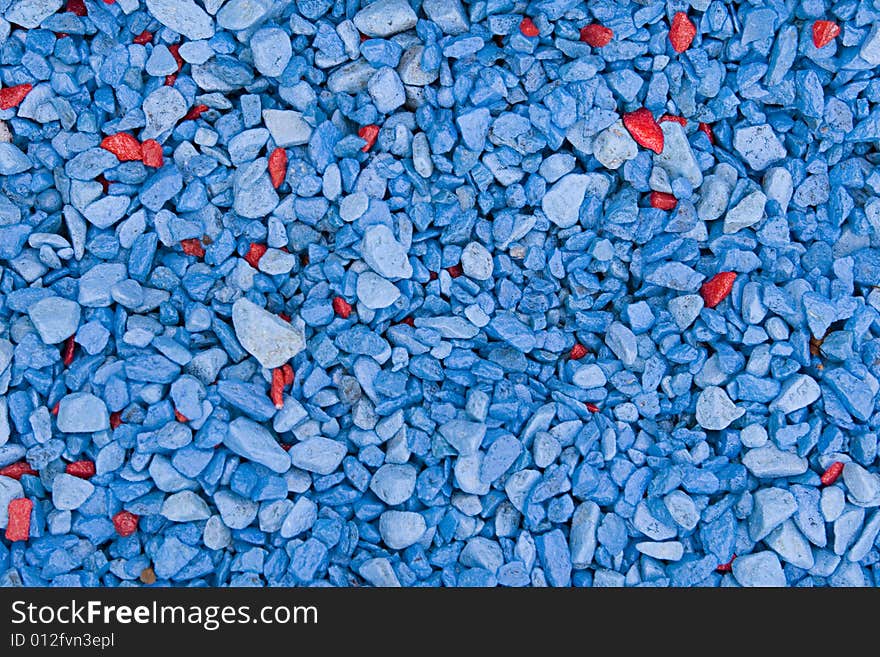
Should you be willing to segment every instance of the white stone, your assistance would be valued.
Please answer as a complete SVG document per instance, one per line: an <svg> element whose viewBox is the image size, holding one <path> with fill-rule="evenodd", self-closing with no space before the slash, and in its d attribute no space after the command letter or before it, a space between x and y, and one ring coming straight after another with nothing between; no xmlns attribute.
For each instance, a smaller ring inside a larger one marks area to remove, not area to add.
<svg viewBox="0 0 880 657"><path fill-rule="evenodd" d="M767 170L763 179L763 190L768 200L774 200L778 202L781 208L782 212L786 211L793 194L793 180L789 171L783 167L774 167Z"/></svg>
<svg viewBox="0 0 880 657"><path fill-rule="evenodd" d="M385 308L392 305L400 296L400 292L395 285L378 275L370 271L365 271L358 276L356 287L356 293L359 301L369 308L375 310Z"/></svg>
<svg viewBox="0 0 880 657"><path fill-rule="evenodd" d="M710 430L722 430L726 428L735 420L744 414L745 410L736 406L730 399L724 389L716 386L710 386L702 391L698 398L696 406L696 420L702 428Z"/></svg>
<svg viewBox="0 0 880 657"><path fill-rule="evenodd" d="M586 174L576 174L572 173L564 176L547 191L542 200L542 209L549 220L561 228L568 228L576 224L579 218L579 209L585 197L590 180Z"/></svg>
<svg viewBox="0 0 880 657"><path fill-rule="evenodd" d="M769 124L761 125L735 129L733 141L734 148L748 163L753 170L759 171L765 169L771 164L787 156L787 151Z"/></svg>
<svg viewBox="0 0 880 657"><path fill-rule="evenodd" d="M75 333L80 321L81 311L79 304L61 297L51 296L40 300L28 308L28 314L37 331L45 344L59 344Z"/></svg>
<svg viewBox="0 0 880 657"><path fill-rule="evenodd" d="M379 0L361 9L353 18L353 22L360 32L369 37L387 37L411 29L416 26L417 16L406 0Z"/></svg>
<svg viewBox="0 0 880 657"><path fill-rule="evenodd" d="M461 255L461 263L464 274L470 278L481 281L490 279L493 272L493 265L491 253L479 242L470 242L464 248Z"/></svg>
<svg viewBox="0 0 880 657"><path fill-rule="evenodd" d="M653 156L654 163L659 166L666 172L670 179L686 178L695 190L703 183L703 176L683 128L679 123L672 121L665 121L659 124L664 135L664 146L662 152Z"/></svg>
<svg viewBox="0 0 880 657"><path fill-rule="evenodd" d="M57 421L58 430L63 433L92 433L109 429L109 415L104 401L94 395L84 392L77 392L66 396L60 400Z"/></svg>
<svg viewBox="0 0 880 657"><path fill-rule="evenodd" d="M214 35L214 21L201 7L192 0L146 0L147 9L152 16L165 26L190 40L208 39Z"/></svg>
<svg viewBox="0 0 880 657"><path fill-rule="evenodd" d="M295 255L282 251L279 249L269 248L266 252L260 259L258 263L258 270L269 275L276 275L289 273L295 265L297 259Z"/></svg>
<svg viewBox="0 0 880 657"><path fill-rule="evenodd" d="M726 234L733 234L744 228L749 227L761 221L764 215L764 209L767 198L762 191L754 191L746 196L735 206L728 211L724 220L723 232Z"/></svg>
<svg viewBox="0 0 880 657"><path fill-rule="evenodd" d="M233 304L232 313L233 324L236 335L243 348L257 359L263 367L270 369L279 367L287 362L302 350L305 346L304 328L300 321L289 323L253 303L249 299L242 297Z"/></svg>
<svg viewBox="0 0 880 657"><path fill-rule="evenodd" d="M397 241L389 228L381 223L368 227L365 231L361 247L363 258L367 265L383 278L390 279L409 279L413 273L412 267L409 262L407 249Z"/></svg>
<svg viewBox="0 0 880 657"><path fill-rule="evenodd" d="M635 158L638 154L638 146L624 126L622 120L617 122L599 133L596 137L593 144L593 154L604 167L616 170L627 161Z"/></svg>
<svg viewBox="0 0 880 657"><path fill-rule="evenodd" d="M268 109L262 112L263 120L277 147L284 148L297 145L304 145L309 142L312 132L312 127L304 120L301 111Z"/></svg>

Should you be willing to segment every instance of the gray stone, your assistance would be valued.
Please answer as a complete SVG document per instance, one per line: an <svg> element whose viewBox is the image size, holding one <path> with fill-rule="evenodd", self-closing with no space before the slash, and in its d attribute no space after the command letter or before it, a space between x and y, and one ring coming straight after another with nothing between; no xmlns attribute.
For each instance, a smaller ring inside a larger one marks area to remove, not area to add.
<svg viewBox="0 0 880 657"><path fill-rule="evenodd" d="M209 550L220 550L232 544L232 534L227 526L223 524L223 519L219 516L211 516L205 524L205 529L202 533L202 539Z"/></svg>
<svg viewBox="0 0 880 657"><path fill-rule="evenodd" d="M788 206L793 194L793 182L791 174L788 170L783 167L774 167L766 171L763 180L763 190L768 200L774 200L778 202L784 214L787 210Z"/></svg>
<svg viewBox="0 0 880 657"><path fill-rule="evenodd" d="M415 489L417 472L413 466L406 464L394 464L386 463L378 468L371 479L370 488L382 501L390 506L394 506L405 503L412 495Z"/></svg>

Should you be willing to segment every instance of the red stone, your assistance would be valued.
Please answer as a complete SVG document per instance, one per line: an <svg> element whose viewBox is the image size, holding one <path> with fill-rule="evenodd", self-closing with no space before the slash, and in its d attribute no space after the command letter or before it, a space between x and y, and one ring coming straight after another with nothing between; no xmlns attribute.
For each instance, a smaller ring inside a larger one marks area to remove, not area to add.
<svg viewBox="0 0 880 657"><path fill-rule="evenodd" d="M279 312L279 317L283 320L289 323L291 322L291 317L288 313L281 312L280 314Z"/></svg>
<svg viewBox="0 0 880 657"><path fill-rule="evenodd" d="M38 476L38 472L33 469L27 461L20 461L4 467L0 469L0 476L3 476L18 480L24 475Z"/></svg>
<svg viewBox="0 0 880 657"><path fill-rule="evenodd" d="M658 123L669 121L675 122L679 124L684 127L687 125L687 119L683 117L667 114L663 114L659 120Z"/></svg>
<svg viewBox="0 0 880 657"><path fill-rule="evenodd" d="M166 75L164 83L165 86L173 86L175 83L177 78L177 74L176 73L172 74ZM184 117L184 120L186 120L186 117Z"/></svg>
<svg viewBox="0 0 880 657"><path fill-rule="evenodd" d="M174 44L167 47L172 55L176 62L178 72L182 69L184 62L182 58L179 53L180 45L182 44Z"/></svg>
<svg viewBox="0 0 880 657"><path fill-rule="evenodd" d="M87 15L87 9L85 5L83 0L68 0L65 10L67 12L74 13L76 16L83 17Z"/></svg>
<svg viewBox="0 0 880 657"><path fill-rule="evenodd" d="M569 358L572 360L578 360L586 356L590 352L584 345L580 343L576 343L570 350Z"/></svg>
<svg viewBox="0 0 880 657"><path fill-rule="evenodd" d="M10 501L8 507L8 522L5 534L5 538L12 542L26 540L29 538L30 526L30 517L33 506L33 502L27 498L17 498Z"/></svg>
<svg viewBox="0 0 880 657"><path fill-rule="evenodd" d="M0 110L6 110L18 106L33 88L31 84L26 83L0 89Z"/></svg>
<svg viewBox="0 0 880 657"><path fill-rule="evenodd" d="M94 180L102 185L102 193L107 194L109 190L110 183L103 175L104 174L99 174Z"/></svg>
<svg viewBox="0 0 880 657"><path fill-rule="evenodd" d="M652 191L650 195L650 203L653 208L670 211L669 210L674 210L677 205L677 200L675 196L668 193L656 191Z"/></svg>
<svg viewBox="0 0 880 657"><path fill-rule="evenodd" d="M732 567L733 561L738 557L735 553L727 563L721 564L716 567L716 572L721 573L727 573L732 571Z"/></svg>
<svg viewBox="0 0 880 657"><path fill-rule="evenodd" d="M188 418L175 408L174 411L174 415L176 420L181 423L185 423L189 422L189 418Z"/></svg>
<svg viewBox="0 0 880 657"><path fill-rule="evenodd" d="M588 411L592 413L596 413L600 410L598 406L593 403L589 402L588 401L585 405Z"/></svg>
<svg viewBox="0 0 880 657"><path fill-rule="evenodd" d="M350 316L352 308L351 306L344 298L337 296L332 301L332 306L336 315L346 320Z"/></svg>
<svg viewBox="0 0 880 657"><path fill-rule="evenodd" d="M714 308L730 294L734 282L737 276L736 272L720 272L701 286L700 293L704 300L706 308Z"/></svg>
<svg viewBox="0 0 880 657"><path fill-rule="evenodd" d="M268 169L272 186L277 190L284 181L287 172L288 158L285 150L281 148L275 148L270 155L268 162Z"/></svg>
<svg viewBox="0 0 880 657"><path fill-rule="evenodd" d="M52 407L51 412L52 415L57 416L60 409L60 401L59 401Z"/></svg>
<svg viewBox="0 0 880 657"><path fill-rule="evenodd" d="M292 367L289 363L285 363L281 368L284 380L285 387L292 385L294 382L295 375Z"/></svg>
<svg viewBox="0 0 880 657"><path fill-rule="evenodd" d="M522 34L527 37L537 37L540 32L538 28L530 17L526 17L522 19L519 28Z"/></svg>
<svg viewBox="0 0 880 657"><path fill-rule="evenodd" d="M205 256L205 251L199 239L197 238L183 239L180 242L183 252L187 255L201 258Z"/></svg>
<svg viewBox="0 0 880 657"><path fill-rule="evenodd" d="M104 138L100 143L100 147L114 154L119 161L141 161L143 157L142 149L141 145L136 138L129 134L122 132Z"/></svg>
<svg viewBox="0 0 880 657"><path fill-rule="evenodd" d="M88 479L96 474L96 470L94 462L87 460L81 460L69 463L66 465L66 473L83 479Z"/></svg>
<svg viewBox="0 0 880 657"><path fill-rule="evenodd" d="M580 29L580 40L595 48L600 48L609 44L613 37L613 30L598 23L594 23L585 26Z"/></svg>
<svg viewBox="0 0 880 657"><path fill-rule="evenodd" d="M145 166L156 168L160 168L164 162L162 145L152 139L147 139L142 144L142 159Z"/></svg>
<svg viewBox="0 0 880 657"><path fill-rule="evenodd" d="M243 258L255 269L257 269L260 260L268 249L267 245L260 243L251 243L248 251Z"/></svg>
<svg viewBox="0 0 880 657"><path fill-rule="evenodd" d="M136 532L138 527L139 518L140 517L127 511L121 511L112 517L112 521L118 535L125 537L130 536Z"/></svg>
<svg viewBox="0 0 880 657"><path fill-rule="evenodd" d="M823 20L818 20L813 23L812 30L812 40L816 48L821 48L829 44L840 34L841 30L837 24L831 21Z"/></svg>
<svg viewBox="0 0 880 657"><path fill-rule="evenodd" d="M461 264L457 264L446 268L447 273L454 279L459 277L463 275L463 270Z"/></svg>
<svg viewBox="0 0 880 657"><path fill-rule="evenodd" d="M194 120L199 118L203 113L209 109L207 105L199 104L192 107L183 118L184 121L189 120Z"/></svg>
<svg viewBox="0 0 880 657"><path fill-rule="evenodd" d="M674 50L679 53L686 51L691 45L696 34L696 27L685 12L678 11L674 16L669 33L669 39Z"/></svg>
<svg viewBox="0 0 880 657"><path fill-rule="evenodd" d="M276 409L283 409L284 374L281 368L274 368L272 371L272 378L269 396Z"/></svg>
<svg viewBox="0 0 880 657"><path fill-rule="evenodd" d="M367 143L360 149L364 152L368 152L373 146L377 140L380 129L379 125L371 124L360 128L357 135Z"/></svg>
<svg viewBox="0 0 880 657"><path fill-rule="evenodd" d="M433 281L438 279L438 273L433 271L429 271L429 281Z"/></svg>
<svg viewBox="0 0 880 657"><path fill-rule="evenodd" d="M75 353L75 343L74 336L70 336L65 341L62 350L62 361L65 366L69 366L73 361Z"/></svg>
<svg viewBox="0 0 880 657"><path fill-rule="evenodd" d="M133 43L141 45L145 45L151 42L153 38L153 34L147 30L144 30L138 35L133 38Z"/></svg>
<svg viewBox="0 0 880 657"><path fill-rule="evenodd" d="M698 129L706 135L711 145L715 143L714 134L710 125L704 122L698 122Z"/></svg>
<svg viewBox="0 0 880 657"><path fill-rule="evenodd" d="M404 324L413 327L415 326L414 319L412 316L409 316L405 318L399 323Z"/></svg>
<svg viewBox="0 0 880 657"><path fill-rule="evenodd" d="M834 462L823 473L820 478L821 483L826 486L832 485L840 476L844 467L844 463L840 462Z"/></svg>
<svg viewBox="0 0 880 657"><path fill-rule="evenodd" d="M641 108L623 115L623 122L625 127L636 142L643 147L651 150L658 154L663 151L664 141L663 133L659 125L655 120L649 109Z"/></svg>
<svg viewBox="0 0 880 657"><path fill-rule="evenodd" d="M123 423L121 411L115 411L110 414L109 422L111 429L116 429Z"/></svg>

